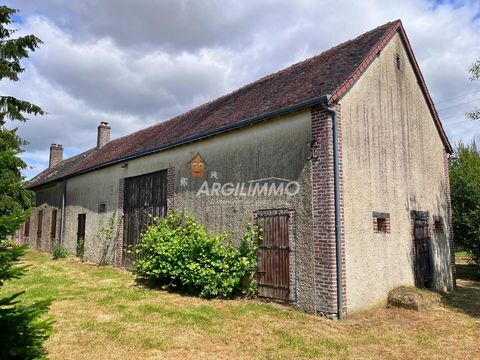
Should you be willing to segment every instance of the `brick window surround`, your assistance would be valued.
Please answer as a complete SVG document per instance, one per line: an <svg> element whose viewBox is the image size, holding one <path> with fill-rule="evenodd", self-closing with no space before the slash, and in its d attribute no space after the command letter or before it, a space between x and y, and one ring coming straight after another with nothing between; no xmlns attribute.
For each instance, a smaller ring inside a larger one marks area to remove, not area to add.
<svg viewBox="0 0 480 360"><path fill-rule="evenodd" d="M377 234L391 234L390 214L385 212L376 212L376 211L372 213L373 223L373 232Z"/></svg>

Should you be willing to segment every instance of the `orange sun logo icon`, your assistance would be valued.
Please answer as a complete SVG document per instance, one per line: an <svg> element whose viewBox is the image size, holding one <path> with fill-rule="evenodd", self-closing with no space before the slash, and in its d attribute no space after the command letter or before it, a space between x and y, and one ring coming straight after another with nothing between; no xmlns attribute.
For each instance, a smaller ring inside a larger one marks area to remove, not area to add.
<svg viewBox="0 0 480 360"><path fill-rule="evenodd" d="M190 162L189 164L191 172L192 177L202 177L204 176L205 168L205 162L198 152Z"/></svg>

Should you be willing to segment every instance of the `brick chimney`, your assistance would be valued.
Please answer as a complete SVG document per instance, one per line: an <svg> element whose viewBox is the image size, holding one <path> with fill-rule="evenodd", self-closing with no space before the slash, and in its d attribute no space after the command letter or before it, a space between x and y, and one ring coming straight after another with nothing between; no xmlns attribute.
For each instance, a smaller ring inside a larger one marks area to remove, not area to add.
<svg viewBox="0 0 480 360"><path fill-rule="evenodd" d="M111 127L107 125L109 124L106 122L101 122L98 128L97 145L97 149L99 149L109 142L110 140L110 133Z"/></svg>
<svg viewBox="0 0 480 360"><path fill-rule="evenodd" d="M63 146L60 144L51 144L50 148L49 167L50 168L54 166L63 160Z"/></svg>

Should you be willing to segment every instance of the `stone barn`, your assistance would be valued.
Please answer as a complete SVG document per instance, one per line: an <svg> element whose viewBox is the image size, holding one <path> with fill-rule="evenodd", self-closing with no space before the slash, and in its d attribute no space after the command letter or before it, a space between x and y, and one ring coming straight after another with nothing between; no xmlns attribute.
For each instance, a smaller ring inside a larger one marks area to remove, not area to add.
<svg viewBox="0 0 480 360"><path fill-rule="evenodd" d="M260 223L264 229L264 239L259 251L259 296L280 300L307 311L330 317L340 317L384 301L389 291L398 286L415 284L441 290L452 289L455 283L448 169L448 156L452 151L401 22L395 20L311 58L270 75L167 121L117 139L110 140L110 126L103 121L99 126L96 146L74 157L63 159L63 145L51 144L49 167L29 182L28 187L36 192L36 208L18 235L20 241L47 252L58 242L70 252L87 260L128 267L136 259L125 250L138 243L140 234L151 221L148 214L163 216L173 209L189 211L212 232L225 232L238 241L249 224Z"/></svg>

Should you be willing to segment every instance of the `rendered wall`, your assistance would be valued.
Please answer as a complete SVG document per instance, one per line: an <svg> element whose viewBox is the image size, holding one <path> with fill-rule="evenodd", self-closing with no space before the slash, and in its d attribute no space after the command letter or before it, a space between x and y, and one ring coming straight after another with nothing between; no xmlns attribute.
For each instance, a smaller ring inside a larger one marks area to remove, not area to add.
<svg viewBox="0 0 480 360"><path fill-rule="evenodd" d="M29 236L25 236L25 223L19 232L20 238L22 243L29 244L31 248L44 251L50 251L55 243L58 243L60 237L60 233L62 190L62 182L57 182L48 186L35 190L35 206L30 217ZM57 209L56 219L55 236L51 238L52 216L52 210ZM41 237L36 236L38 235L39 210L43 210L43 217L41 227Z"/></svg>
<svg viewBox="0 0 480 360"><path fill-rule="evenodd" d="M354 311L385 300L389 290L401 285L415 285L412 267L412 238L410 210L428 211L430 224L434 215L443 217L443 231L432 231L432 251L434 262L434 287L442 290L451 288L452 282L447 224L448 214L444 160L444 147L409 60L401 39L397 33L390 42L341 101L342 117L345 233L346 253L346 279L348 311ZM372 216L373 211L390 213L391 234L373 233ZM402 69L398 70L395 65L395 54L401 55Z"/></svg>
<svg viewBox="0 0 480 360"><path fill-rule="evenodd" d="M154 154L128 161L128 166L115 165L68 179L65 237L64 243L69 251L75 252L77 219L79 213L86 213L85 259L98 262L104 257L108 263L115 264L115 244L106 244L104 240L98 237L99 230L106 225L111 216L118 216L119 183L120 179L175 167L175 209L184 209L191 213L212 231L229 233L234 241L238 242L252 218L255 211L269 209L294 209L295 246L296 304L304 309L314 311L314 289L313 252L311 228L311 198L309 152L308 144L311 138L311 112L306 110L196 142ZM286 180L299 182L299 193L293 196L283 195L252 196L240 194L229 196L211 194L213 183L247 184L252 181L271 177L280 178L266 181L280 184ZM207 164L204 176L193 178L188 163L198 152ZM206 180L209 187L210 197L203 192L197 196L198 191ZM105 202L107 212L98 214L98 205Z"/></svg>

